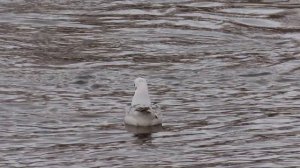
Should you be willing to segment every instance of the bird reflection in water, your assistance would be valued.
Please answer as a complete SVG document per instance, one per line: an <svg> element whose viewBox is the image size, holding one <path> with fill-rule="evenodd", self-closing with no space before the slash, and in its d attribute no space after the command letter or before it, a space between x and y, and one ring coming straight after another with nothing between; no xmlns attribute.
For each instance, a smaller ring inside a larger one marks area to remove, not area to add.
<svg viewBox="0 0 300 168"><path fill-rule="evenodd" d="M134 134L134 137L137 137L138 143L140 143L142 144L151 140L152 139L151 137L152 133L156 133L162 131L163 129L162 125L152 126L147 127L135 126L125 124L125 129L129 132Z"/></svg>

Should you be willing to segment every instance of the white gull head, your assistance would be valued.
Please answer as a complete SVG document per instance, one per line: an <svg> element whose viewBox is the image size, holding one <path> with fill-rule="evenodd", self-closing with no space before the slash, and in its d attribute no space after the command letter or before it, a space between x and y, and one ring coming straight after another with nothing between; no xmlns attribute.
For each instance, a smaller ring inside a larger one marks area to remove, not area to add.
<svg viewBox="0 0 300 168"><path fill-rule="evenodd" d="M151 104L151 103L148 91L147 81L143 78L138 78L134 80L135 89L135 93L133 97L130 110L127 112L124 120L125 124L136 126L148 126L161 125L162 123L162 115L161 115L159 106Z"/></svg>
<svg viewBox="0 0 300 168"><path fill-rule="evenodd" d="M147 82L144 78L140 78L140 77L135 79L134 84L136 90L132 100L131 106L139 105L142 106L149 107L151 104L150 98L148 93L148 89Z"/></svg>

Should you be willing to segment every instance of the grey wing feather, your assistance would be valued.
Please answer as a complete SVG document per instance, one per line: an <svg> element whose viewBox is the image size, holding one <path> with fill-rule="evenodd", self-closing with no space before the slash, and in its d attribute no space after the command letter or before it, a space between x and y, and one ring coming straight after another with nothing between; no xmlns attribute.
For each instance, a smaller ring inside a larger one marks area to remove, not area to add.
<svg viewBox="0 0 300 168"><path fill-rule="evenodd" d="M135 109L136 111L141 112L148 112L150 109L150 107L139 107Z"/></svg>

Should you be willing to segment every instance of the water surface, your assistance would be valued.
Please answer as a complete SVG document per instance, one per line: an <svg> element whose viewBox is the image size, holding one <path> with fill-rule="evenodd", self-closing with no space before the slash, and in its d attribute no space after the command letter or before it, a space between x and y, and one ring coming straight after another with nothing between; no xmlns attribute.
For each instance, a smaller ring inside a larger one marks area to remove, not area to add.
<svg viewBox="0 0 300 168"><path fill-rule="evenodd" d="M225 0L203 1L184 0L168 1L101 1L97 0L79 1L61 1L1 0L0 6L0 167L203 167L296 167L300 165L300 58L300 4L298 0L249 0L229 1ZM138 76L147 78L152 100L161 104L164 117L163 130L153 134L136 136L126 130L123 121L124 114L130 104L134 92L133 81Z"/></svg>

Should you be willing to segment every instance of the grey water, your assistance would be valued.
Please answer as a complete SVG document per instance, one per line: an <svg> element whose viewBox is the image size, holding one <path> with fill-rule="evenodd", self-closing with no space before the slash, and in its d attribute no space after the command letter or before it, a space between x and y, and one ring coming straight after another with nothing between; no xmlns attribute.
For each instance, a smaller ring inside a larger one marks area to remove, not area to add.
<svg viewBox="0 0 300 168"><path fill-rule="evenodd" d="M65 168L82 167L254 167L298 167L300 163L300 1L296 0L167 0L141 1L69 0L1 0L0 5L0 167L37 167ZM148 80L151 99L161 106L163 115L163 129L150 134L136 135L126 129L123 123L123 117L130 104L134 92L133 81L137 77L143 77Z"/></svg>

